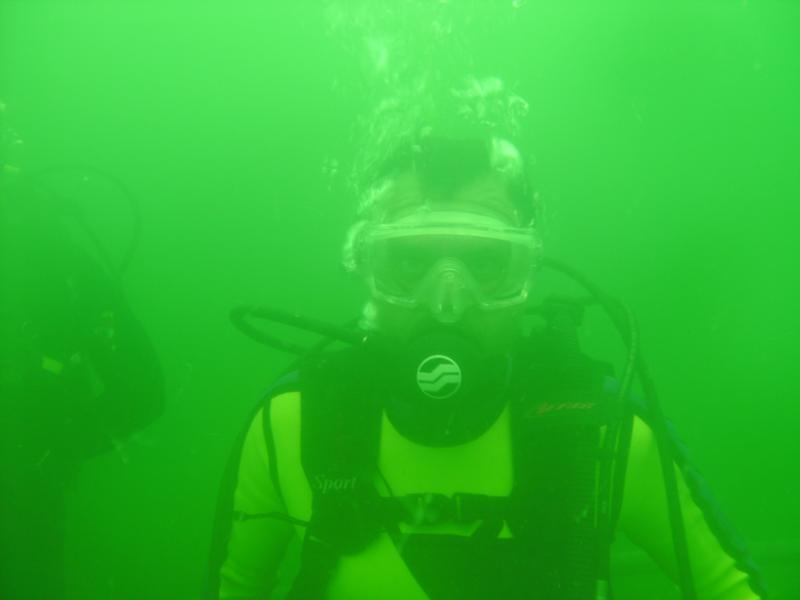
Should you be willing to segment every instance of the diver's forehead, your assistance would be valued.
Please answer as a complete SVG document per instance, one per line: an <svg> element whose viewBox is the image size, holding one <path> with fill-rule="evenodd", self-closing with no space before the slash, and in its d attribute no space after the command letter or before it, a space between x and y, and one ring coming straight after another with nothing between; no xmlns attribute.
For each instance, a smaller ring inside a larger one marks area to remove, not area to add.
<svg viewBox="0 0 800 600"><path fill-rule="evenodd" d="M499 176L492 174L483 175L457 189L451 194L443 196L425 188L417 176L412 173L406 173L393 178L383 190L381 202L385 207L384 218L391 221L404 217L424 206L449 210L464 210L498 218L511 224L516 224L517 214L508 192L507 185Z"/></svg>

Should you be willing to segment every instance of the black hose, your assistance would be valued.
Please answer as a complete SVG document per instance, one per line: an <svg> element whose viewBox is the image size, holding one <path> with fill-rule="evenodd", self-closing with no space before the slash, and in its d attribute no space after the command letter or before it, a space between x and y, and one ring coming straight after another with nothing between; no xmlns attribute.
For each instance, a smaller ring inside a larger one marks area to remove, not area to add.
<svg viewBox="0 0 800 600"><path fill-rule="evenodd" d="M282 351L301 356L320 351L332 341L338 341L353 345L360 345L364 342L366 337L365 333L346 326L342 327L306 317L287 311L265 307L239 306L230 311L230 318L233 324L241 331L256 341ZM308 331L321 335L324 339L311 348L283 340L256 327L248 321L255 319L276 322L291 327Z"/></svg>
<svg viewBox="0 0 800 600"><path fill-rule="evenodd" d="M76 222L90 241L112 277L118 281L125 275L138 249L141 240L142 222L141 208L138 200L122 179L104 170L87 165L77 164L59 164L46 167L27 176L34 180L44 182L48 176L58 173L68 173L93 174L111 183L121 192L122 196L128 204L132 220L132 230L131 239L119 265L114 265L107 250L98 237L87 223L82 212L75 201L65 201L73 209L69 214ZM61 197L48 186L48 191L56 197Z"/></svg>
<svg viewBox="0 0 800 600"><path fill-rule="evenodd" d="M639 351L638 329L634 321L632 314L623 303L607 295L597 286L575 269L562 262L549 258L543 258L541 265L564 274L578 283L587 291L595 302L601 305L622 337L628 352L624 369L620 381L618 396L620 402L625 402L628 397L633 380L634 373L641 358ZM582 305L588 305L587 301L583 301Z"/></svg>

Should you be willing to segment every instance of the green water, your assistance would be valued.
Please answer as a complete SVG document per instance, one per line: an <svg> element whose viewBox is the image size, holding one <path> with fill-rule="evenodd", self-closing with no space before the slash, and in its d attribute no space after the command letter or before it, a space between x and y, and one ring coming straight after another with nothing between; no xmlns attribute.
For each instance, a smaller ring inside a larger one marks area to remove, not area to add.
<svg viewBox="0 0 800 600"><path fill-rule="evenodd" d="M125 280L128 300L151 334L168 381L167 410L161 419L118 449L87 462L67 491L66 541L70 598L152 599L197 598L203 582L219 481L235 438L258 398L289 358L254 344L231 328L226 313L236 303L266 303L341 323L357 313L365 293L339 266L340 243L356 207L349 179L364 116L384 97L414 88L422 99L459 84L466 77L497 76L529 105L519 133L532 162L531 177L545 209L542 228L548 254L568 260L628 302L639 318L644 348L666 407L729 517L746 538L778 598L800 598L800 562L798 372L800 211L800 4L739 0L676 2L652 8L640 2L437 1L279 3L205 0L74 1L4 0L0 2L0 91L7 125L21 141L6 151L6 160L29 170L60 163L85 163L119 175L140 199L143 221L142 243ZM115 258L122 254L131 229L125 205L85 186L87 215ZM621 598L677 598L648 560L625 548ZM601 316L592 316L585 329L586 347L619 361L619 348Z"/></svg>

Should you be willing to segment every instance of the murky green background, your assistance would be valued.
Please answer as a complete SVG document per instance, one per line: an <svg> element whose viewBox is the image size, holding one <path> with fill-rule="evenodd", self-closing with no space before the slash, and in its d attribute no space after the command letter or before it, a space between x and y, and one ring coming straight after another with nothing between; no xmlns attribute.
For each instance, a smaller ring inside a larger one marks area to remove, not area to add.
<svg viewBox="0 0 800 600"><path fill-rule="evenodd" d="M523 137L532 151L534 184L547 208L543 227L550 254L570 261L629 302L640 318L644 346L666 406L730 518L749 541L780 598L800 598L800 565L798 372L800 217L800 6L796 2L732 0L665 3L500 1L296 2L0 0L0 98L7 104L6 119L22 140L13 159L28 169L64 162L94 165L124 177L141 201L144 218L143 242L127 278L128 298L156 344L170 384L167 413L117 453L90 461L70 491L69 547L74 598L167 599L196 597L202 584L217 487L234 438L263 390L288 359L237 334L227 321L227 311L238 302L266 303L341 322L354 315L364 294L338 267L339 242L355 206L345 181L357 145L352 125L376 99L426 74L447 83L468 75L497 75L530 104ZM124 204L87 186L84 200L104 241L120 253L131 228ZM625 554L624 582L632 597L674 597L644 559ZM587 326L587 344L595 349L614 349L608 327L598 315Z"/></svg>

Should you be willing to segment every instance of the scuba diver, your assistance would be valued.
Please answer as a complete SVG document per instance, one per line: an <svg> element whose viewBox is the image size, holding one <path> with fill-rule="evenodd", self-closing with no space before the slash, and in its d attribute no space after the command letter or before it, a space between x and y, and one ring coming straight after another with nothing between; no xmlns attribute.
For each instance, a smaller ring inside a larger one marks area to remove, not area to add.
<svg viewBox="0 0 800 600"><path fill-rule="evenodd" d="M58 167L30 175L0 162L0 279L2 286L0 304L0 426L0 598L57 600L65 596L65 495L81 464L91 457L113 450L120 450L126 438L153 422L164 409L164 385L160 365L148 335L125 300L120 280L128 263L129 254L121 265L104 264L97 256L109 257L80 212L80 203L61 198L47 178L57 170L75 170L108 179L112 177L84 167ZM76 239L75 229L82 230L81 240ZM132 253L137 239L129 245Z"/></svg>
<svg viewBox="0 0 800 600"><path fill-rule="evenodd" d="M702 482L664 422L654 397L645 403L629 391L637 373L648 396L651 391L630 315L574 272L542 256L534 201L519 150L505 138L463 139L428 132L390 154L374 171L344 248L344 264L364 280L370 295L356 327L340 328L267 308L239 307L231 315L241 330L261 342L304 355L266 394L240 440L222 490L212 553L208 598L237 600L274 597L286 579L285 597L293 599L487 599L604 600L613 597L609 547L619 532L644 549L679 586L684 599L751 600L765 597L759 576L741 545L725 529ZM531 308L531 291L540 270L549 265L575 276L620 327L629 349L629 360L619 377L607 363L588 358L579 348L577 331L586 302L554 299ZM333 350L322 343L308 352L254 325L257 319L313 330L341 343ZM301 545L294 570L284 558L294 539Z"/></svg>

